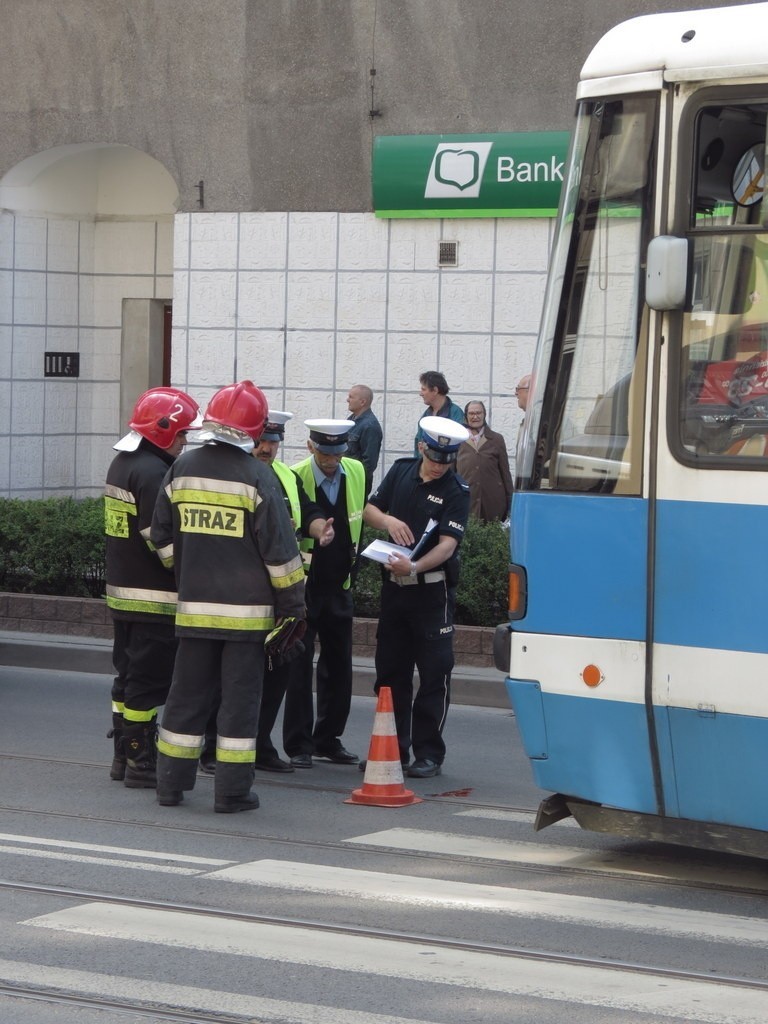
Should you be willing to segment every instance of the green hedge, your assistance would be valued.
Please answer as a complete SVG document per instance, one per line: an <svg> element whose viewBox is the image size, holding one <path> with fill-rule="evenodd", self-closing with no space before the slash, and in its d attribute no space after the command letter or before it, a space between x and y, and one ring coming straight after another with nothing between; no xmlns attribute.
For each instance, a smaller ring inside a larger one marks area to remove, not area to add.
<svg viewBox="0 0 768 1024"><path fill-rule="evenodd" d="M7 592L86 597L103 597L105 585L104 560L104 515L102 498L76 500L71 498L53 499L38 500L0 499L0 589Z"/></svg>
<svg viewBox="0 0 768 1024"><path fill-rule="evenodd" d="M104 597L104 576L103 498L79 499L66 498L38 500L0 499L0 590L7 592L86 597ZM499 523L484 523L471 519L461 549L461 571L457 594L457 624L494 626L506 617L508 549L508 534ZM354 586L356 616L378 618L381 577L380 565L362 558L360 570ZM381 534L365 528L364 543Z"/></svg>

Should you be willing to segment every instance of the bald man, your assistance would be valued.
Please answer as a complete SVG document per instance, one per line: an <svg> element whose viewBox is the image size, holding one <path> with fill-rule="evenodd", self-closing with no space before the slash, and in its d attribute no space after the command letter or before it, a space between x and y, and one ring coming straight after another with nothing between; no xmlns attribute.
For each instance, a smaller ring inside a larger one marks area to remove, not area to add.
<svg viewBox="0 0 768 1024"><path fill-rule="evenodd" d="M349 418L354 424L348 436L348 457L356 459L363 463L365 470L365 497L371 492L373 475L378 464L383 435L380 423L371 410L373 391L366 385L358 384L351 387L348 393L347 405L350 412Z"/></svg>

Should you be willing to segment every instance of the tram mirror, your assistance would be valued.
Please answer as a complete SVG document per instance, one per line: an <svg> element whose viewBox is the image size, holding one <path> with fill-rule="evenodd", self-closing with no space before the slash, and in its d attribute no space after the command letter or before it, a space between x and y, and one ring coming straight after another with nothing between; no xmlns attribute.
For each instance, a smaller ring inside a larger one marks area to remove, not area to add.
<svg viewBox="0 0 768 1024"><path fill-rule="evenodd" d="M680 309L684 306L686 295L688 259L688 243L686 239L663 235L652 239L648 246L646 270L646 302L651 308L661 311Z"/></svg>

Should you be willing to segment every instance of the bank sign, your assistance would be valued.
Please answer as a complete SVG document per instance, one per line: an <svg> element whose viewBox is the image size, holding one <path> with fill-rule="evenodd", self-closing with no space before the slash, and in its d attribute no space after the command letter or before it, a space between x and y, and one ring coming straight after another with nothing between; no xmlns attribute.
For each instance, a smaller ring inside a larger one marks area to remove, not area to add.
<svg viewBox="0 0 768 1024"><path fill-rule="evenodd" d="M521 132L477 135L428 135L382 136L375 138L373 152L373 204L376 216L381 218L478 217L551 217L557 212L569 140L569 132Z"/></svg>

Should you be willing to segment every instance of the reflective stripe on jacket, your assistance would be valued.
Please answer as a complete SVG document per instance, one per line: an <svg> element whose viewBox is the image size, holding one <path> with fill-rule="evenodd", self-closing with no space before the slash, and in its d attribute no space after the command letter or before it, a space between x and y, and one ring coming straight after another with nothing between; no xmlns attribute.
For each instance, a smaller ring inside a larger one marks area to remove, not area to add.
<svg viewBox="0 0 768 1024"><path fill-rule="evenodd" d="M156 506L150 536L160 551L172 550L179 590L176 624L176 634L202 637L253 640L271 631L278 616L304 616L304 577L294 531L277 479L267 466L231 445L210 443L183 453L169 470Z"/></svg>
<svg viewBox="0 0 768 1024"><path fill-rule="evenodd" d="M164 567L150 539L149 534L155 502L166 472L173 461L172 457L144 439L135 452L119 452L112 461L108 471L104 497L106 569L106 599L113 618L132 620L140 619L157 621L159 617L170 621L175 613L176 589L174 574Z"/></svg>
<svg viewBox="0 0 768 1024"><path fill-rule="evenodd" d="M296 476L286 464L276 459L271 464L285 492L289 505L291 518L294 526L294 530L298 532L301 528L302 520L302 515Z"/></svg>

